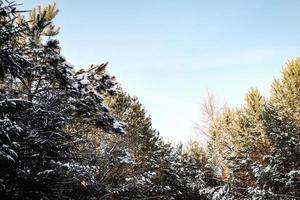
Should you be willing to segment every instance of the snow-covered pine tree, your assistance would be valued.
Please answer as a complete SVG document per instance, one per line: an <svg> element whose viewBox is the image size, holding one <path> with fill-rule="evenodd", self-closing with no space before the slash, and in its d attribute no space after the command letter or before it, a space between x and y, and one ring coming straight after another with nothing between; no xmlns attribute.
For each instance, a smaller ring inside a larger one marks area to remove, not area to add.
<svg viewBox="0 0 300 200"><path fill-rule="evenodd" d="M272 149L264 158L267 165L254 168L257 178L258 187L253 190L253 195L258 199L300 199L300 164L299 160L300 150L300 92L300 59L298 58L288 62L286 66L283 69L281 79L275 79L272 85L271 96L270 101L267 103L264 115L264 121L266 128L268 137L272 145Z"/></svg>
<svg viewBox="0 0 300 200"><path fill-rule="evenodd" d="M155 170L161 161L160 159L168 152L169 144L163 142L157 131L153 128L150 116L147 116L146 111L136 97L132 97L128 94L120 89L119 88L118 94L111 96L107 96L106 101L110 108L112 113L116 116L122 121L126 122L129 125L126 129L126 134L125 138L122 138L124 145L128 148L132 149L135 159L139 166L136 170L143 170L150 171Z"/></svg>
<svg viewBox="0 0 300 200"><path fill-rule="evenodd" d="M163 142L157 131L152 126L151 118L147 115L146 111L136 97L132 97L119 87L116 93L112 95L107 93L106 97L106 101L112 112L119 120L123 121L128 125L126 128L126 135L122 136L112 136L113 138L109 141L111 146L117 145L119 149L127 149L130 154L132 155L134 163L129 166L127 166L126 173L120 176L120 173L115 175L116 178L122 181L122 190L119 195L125 197L151 197L160 195L163 193L155 191L156 185L153 181L162 169L162 164L167 156L169 155L170 149L170 144ZM149 180L147 181L141 181L143 180Z"/></svg>
<svg viewBox="0 0 300 200"><path fill-rule="evenodd" d="M208 182L209 178L208 174L209 169L204 167L204 160L191 154L183 153L182 148L173 148L169 144L162 141L155 129L153 129L151 119L147 114L142 105L136 97L132 97L120 88L112 95L106 95L106 101L112 113L119 119L127 123L126 135L111 135L101 136L99 140L99 144L104 147L109 146L109 154L114 154L114 152L126 149L132 157L133 162L128 165L117 166L109 168L111 169L105 180L111 191L110 197L119 198L133 198L180 199L191 199L204 198L206 194L200 195L199 190L204 188ZM108 161L103 162L108 163Z"/></svg>
<svg viewBox="0 0 300 200"><path fill-rule="evenodd" d="M222 174L222 178L226 186L226 190L221 186L222 195L219 190L216 190L215 194L219 193L220 199L227 195L226 198L251 198L248 192L248 188L256 186L256 179L252 169L256 166L265 164L263 158L270 149L270 143L265 132L263 117L265 101L257 89L252 88L245 97L246 105L239 109L230 109L224 110L220 118L215 120L209 130L212 139L209 142L209 151L210 159L215 168L217 174Z"/></svg>
<svg viewBox="0 0 300 200"><path fill-rule="evenodd" d="M82 162L85 156L77 147L73 135L66 132L66 125L81 116L83 122L96 127L101 127L107 132L123 132L123 124L116 121L114 117L110 115L107 108L103 103L103 99L98 88L93 85L93 81L99 81L97 87L107 91L111 90L113 79L98 66L89 71L75 74L74 67L68 63L60 53L60 48L57 40L49 39L45 42L45 36L57 35L58 29L52 25L52 21L58 11L54 5L31 10L29 21L23 17L15 18L16 8L13 3L4 4L1 0L1 22L6 26L1 26L1 80L0 107L0 148L1 170L0 174L1 196L6 199L62 199L78 199L81 195L86 194L84 198L89 199L96 194L90 194L88 189L94 182L96 175L96 168L92 165Z"/></svg>
<svg viewBox="0 0 300 200"><path fill-rule="evenodd" d="M240 188L246 190L250 187L255 187L256 180L252 171L253 166L258 165L263 165L264 163L263 158L270 149L270 144L265 132L265 128L263 122L263 115L265 103L264 99L257 89L253 88L247 94L245 99L246 103L244 107L240 110L239 115L235 121L236 129L231 131L232 137L230 138L231 142L234 147L234 154L236 155L228 159L231 172L230 178L233 183Z"/></svg>

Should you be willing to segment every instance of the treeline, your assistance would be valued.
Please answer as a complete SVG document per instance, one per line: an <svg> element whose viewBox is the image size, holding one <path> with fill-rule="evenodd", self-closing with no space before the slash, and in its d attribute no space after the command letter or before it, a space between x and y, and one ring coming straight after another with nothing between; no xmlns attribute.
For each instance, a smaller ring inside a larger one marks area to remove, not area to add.
<svg viewBox="0 0 300 200"><path fill-rule="evenodd" d="M185 149L181 145L173 146L163 140L152 126L150 118L139 101L124 91L114 77L107 72L107 64L93 65L85 70L77 70L62 56L59 41L53 38L59 33L59 28L52 22L58 12L55 4L36 8L26 13L18 11L16 2L0 1L0 199L30 200L75 199L190 199L300 199L299 174L300 88L300 59L290 61L283 70L282 78L273 82L271 99L264 99L255 88L246 95L246 105L238 109L223 108L220 112L212 112L207 131L209 136L208 147L203 147L194 141Z"/></svg>

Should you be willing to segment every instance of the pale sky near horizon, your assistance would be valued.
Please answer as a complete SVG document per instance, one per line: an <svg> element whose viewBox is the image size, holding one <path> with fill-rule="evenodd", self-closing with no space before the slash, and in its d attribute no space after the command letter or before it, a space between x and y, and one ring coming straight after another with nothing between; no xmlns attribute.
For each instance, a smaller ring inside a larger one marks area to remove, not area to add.
<svg viewBox="0 0 300 200"><path fill-rule="evenodd" d="M211 1L195 0L96 0L76 1L58 0L54 1L42 0L21 0L16 3L23 3L22 8L30 9L35 6L56 2L60 11L54 23L62 28L58 37L61 42L63 53L67 60L80 68L86 67L92 64L98 64L109 61L108 71L117 78L127 92L138 97L152 118L154 127L158 130L165 139L175 142L186 142L190 139L202 137L194 132L194 124L201 121L200 109L203 96L207 89L212 91L221 102L225 101L232 106L240 106L243 102L244 96L250 87L257 87L263 94L267 95L274 76L279 77L281 68L287 61L300 55L300 21L300 1L294 0L256 0L250 1L228 0Z"/></svg>

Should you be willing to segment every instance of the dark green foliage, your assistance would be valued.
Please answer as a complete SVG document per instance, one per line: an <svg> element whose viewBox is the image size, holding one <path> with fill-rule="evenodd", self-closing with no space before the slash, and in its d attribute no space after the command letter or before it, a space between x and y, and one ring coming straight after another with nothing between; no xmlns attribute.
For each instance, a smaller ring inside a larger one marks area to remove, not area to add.
<svg viewBox="0 0 300 200"><path fill-rule="evenodd" d="M18 14L15 2L0 1L0 198L13 200L58 199L72 200L79 199L89 200L94 199L211 199L215 200L228 199L281 199L300 199L300 181L299 161L300 137L300 60L296 59L289 62L283 70L282 78L273 82L270 99L264 99L257 89L251 89L246 96L246 105L238 109L226 109L219 115L212 106L208 108L211 123L208 131L210 138L207 150L194 141L185 150L182 145L174 146L164 142L152 125L151 118L136 97L132 97L121 89L113 76L109 75L106 70L107 64L93 65L87 69L75 72L74 67L62 56L59 41L51 38L59 33L59 28L52 23L58 12L55 4L34 9L29 14L29 19Z"/></svg>
<svg viewBox="0 0 300 200"><path fill-rule="evenodd" d="M69 65L60 54L58 41L50 39L45 42L43 38L44 31L50 27L52 18L47 16L49 11L54 9L50 6L42 11L43 15L31 13L32 16L36 15L37 23L30 24L24 20L18 24L13 12L1 17L1 22L11 24L5 29L0 30L10 34L1 45L1 75L2 79L0 97L0 158L1 162L0 169L1 198L8 199L76 199L77 192L88 193L88 187L95 182L93 180L96 175L96 168L83 162L84 155L75 144L77 139L65 131L66 125L80 116L85 122L95 127L99 126L110 132L123 132L122 124L114 119L103 104L103 99L93 86L93 85L82 79L89 75L96 76L94 72L75 74L73 66ZM104 71L99 77L106 80L102 85L102 90L110 90L112 86L107 84L109 77ZM12 11L13 6L1 3L1 10ZM86 200L91 195L86 195ZM15 34L15 30L21 31ZM102 123L97 122L101 119Z"/></svg>

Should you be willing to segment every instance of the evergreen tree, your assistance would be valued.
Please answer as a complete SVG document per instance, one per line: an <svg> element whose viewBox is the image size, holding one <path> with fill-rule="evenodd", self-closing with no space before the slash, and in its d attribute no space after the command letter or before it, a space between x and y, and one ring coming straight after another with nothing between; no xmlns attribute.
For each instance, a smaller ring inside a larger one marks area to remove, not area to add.
<svg viewBox="0 0 300 200"><path fill-rule="evenodd" d="M113 136L113 146L118 144L118 148L127 149L133 159L133 163L124 167L122 173L114 174L112 178L117 178L122 185L121 189L117 184L115 190L120 191L114 197L133 198L176 199L192 199L205 198L206 194L200 195L199 190L204 188L213 182L211 170L205 164L207 163L204 154L196 154L196 150L192 153L191 149L186 153L182 150L182 146L172 147L168 144L163 142L156 131L152 127L151 118L147 116L146 111L136 97L132 97L126 93L119 89L117 93L113 95L107 95L107 101L112 113L120 120L126 122L127 126L125 135ZM200 147L195 144L194 148Z"/></svg>
<svg viewBox="0 0 300 200"><path fill-rule="evenodd" d="M113 82L107 74L100 70L100 65L86 72L75 74L74 69L60 54L60 48L57 40L44 41L43 36L49 36L51 31L57 32L58 29L52 27L52 20L57 12L54 5L44 8L34 9L30 14L32 21L28 22L21 16L17 22L13 15L16 8L9 4L5 6L1 1L1 11L10 13L3 15L1 21L10 25L0 30L12 35L3 39L3 46L1 43L1 73L2 83L0 97L0 150L1 170L0 174L1 186L1 198L11 199L77 199L79 193L88 194L88 189L93 183L96 176L96 168L89 163L88 167L82 162L84 155L73 145L76 139L65 131L66 124L71 122L80 116L84 122L96 127L100 127L109 132L123 132L123 124L116 121L114 117L109 114L99 90L108 90L112 87L108 83ZM93 83L96 79L102 81L102 84L98 84L99 89L94 87ZM90 195L86 195L85 199L90 199ZM14 33L20 28L20 32Z"/></svg>
<svg viewBox="0 0 300 200"><path fill-rule="evenodd" d="M253 170L254 166L261 166L265 165L264 158L267 153L270 149L270 143L266 134L263 119L265 100L260 94L257 89L251 89L246 96L246 105L240 109L224 111L220 118L216 120L210 130L211 140L209 148L211 160L215 166L215 170L220 173L222 178L225 182L225 188L221 188L221 195L219 190L216 191L223 199L225 194L227 198L250 198L248 192L248 188L256 186L256 179Z"/></svg>
<svg viewBox="0 0 300 200"><path fill-rule="evenodd" d="M231 159L230 163L230 167L232 172L231 177L232 181L241 188L247 189L249 187L254 187L256 183L256 180L252 171L252 167L255 165L263 165L264 163L263 158L267 153L270 149L270 144L265 132L265 128L263 122L263 116L265 101L257 89L251 89L246 96L246 104L241 110L236 122L236 129L232 131L233 137L231 138L232 146L234 146L235 156Z"/></svg>
<svg viewBox="0 0 300 200"><path fill-rule="evenodd" d="M282 71L282 77L273 81L270 99L266 99L253 87L245 97L245 105L240 108L217 110L210 94L203 108L207 116L209 126L204 128L209 136L208 146L206 150L196 142L191 142L185 150L182 145L174 146L163 141L152 125L151 119L143 106L138 100L122 90L114 77L107 73L107 63L99 65L92 65L88 68L77 71L62 55L58 40L52 38L58 34L60 29L52 23L59 11L55 4L34 8L27 18L21 15L14 2L0 1L0 199L67 199L210 199L214 200L229 199L273 199L284 200L300 198L300 173L299 169L300 127L300 58L289 61Z"/></svg>
<svg viewBox="0 0 300 200"><path fill-rule="evenodd" d="M286 66L283 69L281 79L275 79L272 86L270 102L268 102L264 116L264 121L266 128L268 137L272 145L272 148L268 155L263 158L267 164L266 166L260 166L254 169L257 177L258 187L253 192L256 197L262 199L297 199L300 195L300 184L299 177L300 173L299 169L300 129L299 123L300 115L300 97L299 93L300 89L300 61L299 58L288 62Z"/></svg>
<svg viewBox="0 0 300 200"><path fill-rule="evenodd" d="M281 79L276 79L272 86L272 94L270 100L266 101L259 93L257 89L251 89L246 96L246 105L240 109L232 110L225 110L221 116L213 122L209 130L211 138L209 144L209 159L215 167L215 174L221 174L224 182L219 189L215 190L211 193L211 198L216 199L249 199L253 198L258 199L297 199L299 195L299 130L299 73L300 65L299 59L295 59L287 64L283 71Z"/></svg>
<svg viewBox="0 0 300 200"><path fill-rule="evenodd" d="M146 197L153 196L157 196L155 189L155 183L153 182L155 178L159 173L164 162L164 158L168 156L170 151L170 145L163 142L156 130L152 126L151 118L147 115L145 110L136 97L132 97L121 89L119 88L117 93L110 95L106 95L106 101L112 112L119 120L123 121L127 124L126 131L126 135L113 137L112 145L118 145L118 149L127 149L132 156L135 164L128 166L127 173L122 177L119 175L114 176L124 180L128 178L129 182L123 182L123 186L124 190L122 195L134 195L131 197L146 196ZM145 182L142 185L137 184L141 179L150 180ZM133 189L137 192L132 193ZM138 186L142 188L136 188Z"/></svg>
<svg viewBox="0 0 300 200"><path fill-rule="evenodd" d="M119 118L119 120L126 122L128 126L126 129L126 137L121 139L126 147L126 148L130 148L133 152L138 168L137 170L153 171L158 167L162 157L168 153L169 144L165 144L160 137L158 133L152 126L151 118L147 115L145 110L141 104L136 97L132 97L124 92L120 90L117 94L107 98L108 105L111 109L112 113Z"/></svg>

